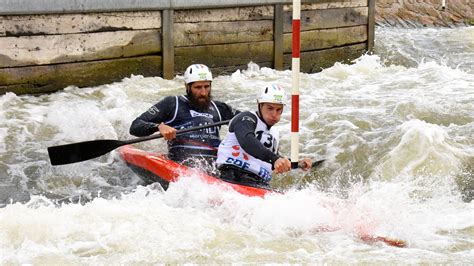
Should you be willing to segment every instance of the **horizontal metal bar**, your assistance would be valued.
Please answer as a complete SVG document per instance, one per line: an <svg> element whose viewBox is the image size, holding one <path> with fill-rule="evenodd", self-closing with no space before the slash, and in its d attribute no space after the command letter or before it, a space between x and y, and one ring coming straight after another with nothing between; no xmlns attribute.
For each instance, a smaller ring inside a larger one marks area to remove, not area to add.
<svg viewBox="0 0 474 266"><path fill-rule="evenodd" d="M104 12L133 11L154 10L177 9L198 9L224 7L251 6L256 6L276 4L291 4L293 0L0 0L0 15L40 14L67 13L81 13ZM301 2L314 3L322 1L320 0L306 1Z"/></svg>

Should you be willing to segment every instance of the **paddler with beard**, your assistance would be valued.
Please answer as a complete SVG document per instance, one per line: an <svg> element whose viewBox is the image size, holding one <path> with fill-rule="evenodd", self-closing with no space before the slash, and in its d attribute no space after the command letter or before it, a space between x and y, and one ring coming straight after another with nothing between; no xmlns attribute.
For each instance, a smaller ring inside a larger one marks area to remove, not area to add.
<svg viewBox="0 0 474 266"><path fill-rule="evenodd" d="M211 92L212 74L207 66L200 64L193 64L186 69L184 76L186 95L176 96L167 96L146 111L133 121L130 130L130 134L140 137L147 136L159 131L168 142L168 157L172 160L190 166L201 166L203 162L212 166L217 156L217 149L220 143L219 131L220 127L214 127L193 131L183 134L176 135L177 130L185 129L213 123L233 118L238 112L228 105L222 102L212 100Z"/></svg>

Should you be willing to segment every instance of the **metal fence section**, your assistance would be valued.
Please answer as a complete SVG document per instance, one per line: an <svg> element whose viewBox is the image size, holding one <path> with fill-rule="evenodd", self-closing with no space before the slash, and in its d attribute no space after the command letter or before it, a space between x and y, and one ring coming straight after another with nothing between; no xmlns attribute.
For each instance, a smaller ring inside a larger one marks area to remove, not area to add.
<svg viewBox="0 0 474 266"><path fill-rule="evenodd" d="M229 7L250 6L262 5L283 4L291 4L292 0L282 0L278 1L272 0L2 0L0 7L0 15L38 14L83 13L132 11L155 10L178 9L199 9ZM315 3L319 1L302 1L309 3Z"/></svg>

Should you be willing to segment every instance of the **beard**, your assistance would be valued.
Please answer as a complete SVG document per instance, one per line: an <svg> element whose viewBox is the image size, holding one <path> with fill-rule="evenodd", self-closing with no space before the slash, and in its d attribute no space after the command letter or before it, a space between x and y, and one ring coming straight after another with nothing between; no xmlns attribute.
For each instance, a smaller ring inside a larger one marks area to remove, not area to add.
<svg viewBox="0 0 474 266"><path fill-rule="evenodd" d="M206 96L201 96L195 97L197 96L189 91L187 93L188 98L190 102L191 106L195 107L198 111L205 111L209 108L211 100L212 99L211 92Z"/></svg>

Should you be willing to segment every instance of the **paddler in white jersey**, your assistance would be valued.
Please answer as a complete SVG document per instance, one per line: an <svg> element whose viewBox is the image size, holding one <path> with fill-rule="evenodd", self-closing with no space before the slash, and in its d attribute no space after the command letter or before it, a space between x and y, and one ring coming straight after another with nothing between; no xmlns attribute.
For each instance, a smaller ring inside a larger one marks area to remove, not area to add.
<svg viewBox="0 0 474 266"><path fill-rule="evenodd" d="M235 183L262 186L268 186L272 177L272 173L282 173L291 170L291 162L286 158L278 155L279 133L273 126L279 122L284 108L286 97L284 89L277 85L271 85L265 87L257 99L258 108L258 112L243 112L234 117L229 124L229 132L219 146L216 162L222 179ZM311 168L311 159L302 159L299 163L305 171Z"/></svg>

